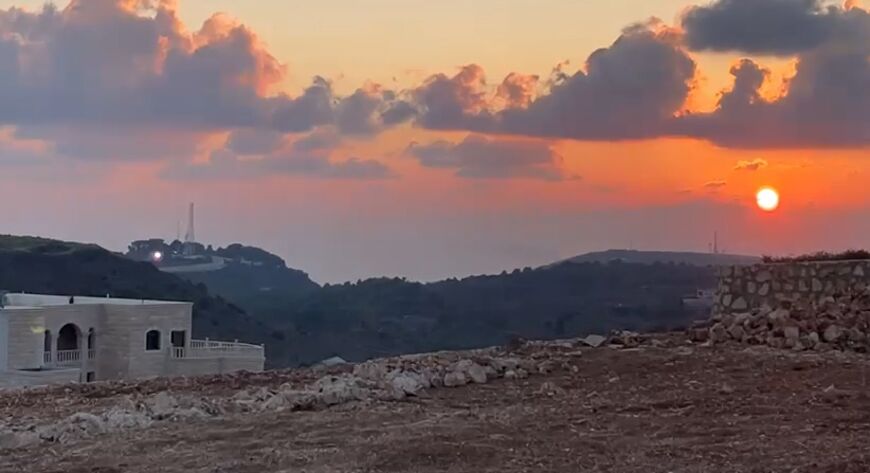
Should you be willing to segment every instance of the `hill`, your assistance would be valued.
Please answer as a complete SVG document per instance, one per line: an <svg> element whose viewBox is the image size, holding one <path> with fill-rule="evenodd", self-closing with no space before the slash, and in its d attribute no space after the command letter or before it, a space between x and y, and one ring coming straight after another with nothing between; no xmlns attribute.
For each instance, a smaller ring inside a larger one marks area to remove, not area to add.
<svg viewBox="0 0 870 473"><path fill-rule="evenodd" d="M761 257L742 255L684 252L628 250L613 249L604 251L587 253L560 261L554 264L566 263L580 263L597 262L604 263L614 261L643 264L664 263L684 264L700 266L743 265L749 265L761 262Z"/></svg>
<svg viewBox="0 0 870 473"><path fill-rule="evenodd" d="M382 356L447 349L459 349L500 344L518 336L528 338L556 338L620 328L640 330L664 329L684 326L697 316L682 306L682 297L714 285L716 277L712 268L688 265L619 263L562 264L546 268L517 270L499 275L469 277L425 284L398 278L378 278L338 285L329 285L297 295L276 291L244 291L245 284L216 291L274 329L286 348L286 363L291 365L310 364L335 355L353 361Z"/></svg>
<svg viewBox="0 0 870 473"><path fill-rule="evenodd" d="M240 339L270 345L270 329L221 297L212 295L205 285L197 285L158 270L151 264L136 262L110 252L98 246L39 238L2 235L0 239L0 289L8 291L68 295L103 296L107 294L123 298L189 301L194 303L194 335L199 338Z"/></svg>

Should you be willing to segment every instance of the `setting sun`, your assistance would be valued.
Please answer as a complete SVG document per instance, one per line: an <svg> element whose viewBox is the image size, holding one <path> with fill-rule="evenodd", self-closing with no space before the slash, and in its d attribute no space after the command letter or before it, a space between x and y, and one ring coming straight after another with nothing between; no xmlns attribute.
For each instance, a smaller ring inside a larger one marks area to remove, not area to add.
<svg viewBox="0 0 870 473"><path fill-rule="evenodd" d="M771 212L778 208L780 200L779 193L774 189L770 187L762 187L756 195L758 207L764 211Z"/></svg>

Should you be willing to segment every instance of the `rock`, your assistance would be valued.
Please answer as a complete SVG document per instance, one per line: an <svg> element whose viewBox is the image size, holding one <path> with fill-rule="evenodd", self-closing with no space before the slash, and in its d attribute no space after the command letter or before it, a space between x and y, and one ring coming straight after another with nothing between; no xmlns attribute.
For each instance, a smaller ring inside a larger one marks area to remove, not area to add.
<svg viewBox="0 0 870 473"><path fill-rule="evenodd" d="M820 342L820 338L818 333L814 331L808 335L808 339L812 347L816 347Z"/></svg>
<svg viewBox="0 0 870 473"><path fill-rule="evenodd" d="M309 389L315 393L318 402L327 406L331 406L348 402L360 400L365 400L372 392L363 384L361 379L351 375L343 375L341 376L328 376L320 379Z"/></svg>
<svg viewBox="0 0 870 473"><path fill-rule="evenodd" d="M430 387L430 383L428 380L424 380L423 377L415 373L401 372L397 372L390 376L390 385L395 391L403 396L416 396L422 391Z"/></svg>
<svg viewBox="0 0 870 473"><path fill-rule="evenodd" d="M716 343L720 343L724 342L728 340L728 333L726 328L722 323L718 323L709 329L709 338L711 342Z"/></svg>
<svg viewBox="0 0 870 473"><path fill-rule="evenodd" d="M772 279L772 275L770 271L764 270L759 272L756 276L756 281L760 283L763 283L771 280Z"/></svg>
<svg viewBox="0 0 870 473"><path fill-rule="evenodd" d="M601 335L591 334L579 341L591 347L596 348L600 347L606 342L607 338Z"/></svg>
<svg viewBox="0 0 870 473"><path fill-rule="evenodd" d="M758 293L761 296L766 296L769 294L770 290L770 284L768 283L764 283L759 290Z"/></svg>
<svg viewBox="0 0 870 473"><path fill-rule="evenodd" d="M485 384L488 380L487 375L485 369L481 366L477 364L474 364L468 368L467 373L472 382L479 384Z"/></svg>
<svg viewBox="0 0 870 473"><path fill-rule="evenodd" d="M689 339L694 342L706 342L709 338L709 330L702 328L698 328L694 329L689 329Z"/></svg>
<svg viewBox="0 0 870 473"><path fill-rule="evenodd" d="M468 379L464 373L459 371L454 371L445 375L443 383L445 387L459 387L468 384Z"/></svg>
<svg viewBox="0 0 870 473"><path fill-rule="evenodd" d="M512 371L516 370L519 366L519 361L514 358L495 358L490 361L490 366L498 373L505 373L508 371Z"/></svg>
<svg viewBox="0 0 870 473"><path fill-rule="evenodd" d="M178 406L178 402L177 399L165 391L161 391L145 403L150 413L152 418L156 420L162 420L171 417Z"/></svg>
<svg viewBox="0 0 870 473"><path fill-rule="evenodd" d="M369 361L364 363L354 366L353 375L359 378L374 381L382 380L386 377L387 371L385 367L378 363L373 361Z"/></svg>
<svg viewBox="0 0 870 473"><path fill-rule="evenodd" d="M554 383L550 382L546 382L541 385L537 393L547 396L552 396L564 394L565 390L558 386Z"/></svg>
<svg viewBox="0 0 870 473"><path fill-rule="evenodd" d="M852 274L855 276L859 277L863 277L865 274L864 269L859 265L855 267Z"/></svg>
<svg viewBox="0 0 870 473"><path fill-rule="evenodd" d="M826 342L831 343L838 341L842 337L843 333L842 329L836 325L830 325L824 330L823 337Z"/></svg>
<svg viewBox="0 0 870 473"><path fill-rule="evenodd" d="M812 291L817 293L822 291L823 287L822 283L819 279L813 278L812 283Z"/></svg>
<svg viewBox="0 0 870 473"><path fill-rule="evenodd" d="M746 310L748 308L748 304L746 300L742 297L738 297L731 305L731 308L738 311L742 310Z"/></svg>
<svg viewBox="0 0 870 473"><path fill-rule="evenodd" d="M139 429L148 427L154 422L145 412L133 411L117 407L110 410L103 415L105 426L107 430L112 431L131 429Z"/></svg>
<svg viewBox="0 0 870 473"><path fill-rule="evenodd" d="M26 448L37 444L41 442L40 435L33 431L0 431L0 450Z"/></svg>
<svg viewBox="0 0 870 473"><path fill-rule="evenodd" d="M732 339L739 341L741 341L745 335L745 332L742 326L735 323L735 324L731 326L728 330L728 332Z"/></svg>
<svg viewBox="0 0 870 473"><path fill-rule="evenodd" d="M787 341L792 345L799 341L800 335L800 328L793 326L789 326L784 328L784 335Z"/></svg>
<svg viewBox="0 0 870 473"><path fill-rule="evenodd" d="M556 363L552 361L546 361L541 363L537 367L537 372L540 374L546 374L554 372L556 369Z"/></svg>

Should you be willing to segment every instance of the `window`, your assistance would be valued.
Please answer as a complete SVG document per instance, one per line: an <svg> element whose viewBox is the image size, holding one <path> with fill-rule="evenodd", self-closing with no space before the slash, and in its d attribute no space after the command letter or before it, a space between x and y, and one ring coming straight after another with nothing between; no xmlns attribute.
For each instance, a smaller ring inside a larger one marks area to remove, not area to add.
<svg viewBox="0 0 870 473"><path fill-rule="evenodd" d="M87 348L90 350L96 349L95 342L95 333L93 328L90 328L88 332L87 341Z"/></svg>
<svg viewBox="0 0 870 473"><path fill-rule="evenodd" d="M161 349L161 333L157 330L151 330L146 333L145 342L146 340L146 351L157 351Z"/></svg>
<svg viewBox="0 0 870 473"><path fill-rule="evenodd" d="M171 331L171 343L173 347L180 348L184 348L186 344L186 331Z"/></svg>

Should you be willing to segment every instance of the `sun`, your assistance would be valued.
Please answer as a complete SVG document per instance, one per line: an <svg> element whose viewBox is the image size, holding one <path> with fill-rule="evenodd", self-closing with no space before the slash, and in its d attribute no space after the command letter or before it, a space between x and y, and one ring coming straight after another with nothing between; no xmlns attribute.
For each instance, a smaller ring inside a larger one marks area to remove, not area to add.
<svg viewBox="0 0 870 473"><path fill-rule="evenodd" d="M775 211L779 207L780 199L779 193L773 187L763 187L756 193L757 204L760 209L769 212Z"/></svg>

